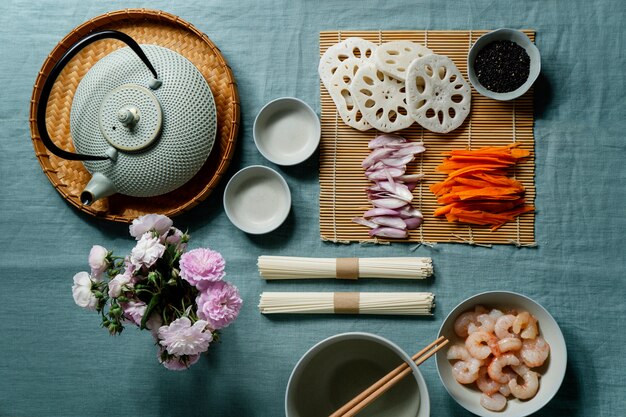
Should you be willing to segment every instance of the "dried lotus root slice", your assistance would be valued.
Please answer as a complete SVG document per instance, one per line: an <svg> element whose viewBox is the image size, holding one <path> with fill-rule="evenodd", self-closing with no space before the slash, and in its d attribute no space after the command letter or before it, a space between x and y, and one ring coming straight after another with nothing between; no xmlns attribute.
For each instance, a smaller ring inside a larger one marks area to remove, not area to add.
<svg viewBox="0 0 626 417"><path fill-rule="evenodd" d="M372 64L367 64L358 70L351 84L351 92L365 119L373 127L385 133L391 133L409 127L413 122L408 113L406 101L405 83L389 76L380 71Z"/></svg>
<svg viewBox="0 0 626 417"><path fill-rule="evenodd" d="M364 118L351 93L350 88L353 79L359 68L367 64L368 59L352 58L348 58L339 65L330 79L327 87L328 91L336 106L339 115L346 124L358 130L363 131L371 129L370 125Z"/></svg>
<svg viewBox="0 0 626 417"><path fill-rule="evenodd" d="M455 64L447 57L433 54L415 60L411 64L407 72L406 86L408 107L410 116L423 127L431 131L439 133L447 133L459 127L463 122L469 113L471 100L471 88L464 79Z"/></svg>
<svg viewBox="0 0 626 417"><path fill-rule="evenodd" d="M357 37L350 37L342 41L329 47L324 53L320 59L318 70L319 75L325 87L328 89L331 77L342 62L350 58L369 59L377 47L374 43Z"/></svg>
<svg viewBox="0 0 626 417"><path fill-rule="evenodd" d="M421 57L433 54L433 51L418 43L407 41L391 41L378 46L374 53L373 57L376 67L384 73L401 80L405 81L408 68L412 61Z"/></svg>

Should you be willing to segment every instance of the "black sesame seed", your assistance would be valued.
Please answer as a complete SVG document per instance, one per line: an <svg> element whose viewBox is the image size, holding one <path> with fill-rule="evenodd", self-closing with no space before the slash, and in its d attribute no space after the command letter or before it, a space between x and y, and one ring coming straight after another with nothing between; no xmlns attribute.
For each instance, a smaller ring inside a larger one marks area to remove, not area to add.
<svg viewBox="0 0 626 417"><path fill-rule="evenodd" d="M516 90L528 79L530 68L530 58L524 49L514 42L505 40L490 42L477 53L474 63L474 67L477 78L481 85L491 91L499 93L504 93Z"/></svg>

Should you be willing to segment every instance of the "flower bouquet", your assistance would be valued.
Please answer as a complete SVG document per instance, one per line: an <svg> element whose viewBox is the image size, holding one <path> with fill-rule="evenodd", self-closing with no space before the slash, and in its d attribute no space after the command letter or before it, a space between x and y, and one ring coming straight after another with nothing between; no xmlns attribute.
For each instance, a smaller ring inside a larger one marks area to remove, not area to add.
<svg viewBox="0 0 626 417"><path fill-rule="evenodd" d="M74 276L73 297L77 305L100 313L103 325L113 336L122 333L125 324L132 324L151 331L158 349L157 356L159 361L169 370L184 370L198 361L201 353L206 351L212 342L218 340L219 330L233 322L239 314L242 302L236 287L223 279L225 275L225 262L220 253L207 248L200 248L187 251L189 236L173 226L173 221L164 215L150 214L135 219L130 227L130 234L138 241L128 257L117 257L103 247L96 245L91 249L89 257L90 272L79 272Z"/></svg>

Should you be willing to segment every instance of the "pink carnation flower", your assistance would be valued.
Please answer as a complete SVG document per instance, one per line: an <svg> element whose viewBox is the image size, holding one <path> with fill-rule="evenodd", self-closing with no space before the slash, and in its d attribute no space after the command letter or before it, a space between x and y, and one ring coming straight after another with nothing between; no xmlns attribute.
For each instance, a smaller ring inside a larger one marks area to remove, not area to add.
<svg viewBox="0 0 626 417"><path fill-rule="evenodd" d="M162 256L166 247L159 242L158 238L152 237L150 233L146 233L141 238L131 252L130 260L133 265L138 268L143 266L150 267Z"/></svg>
<svg viewBox="0 0 626 417"><path fill-rule="evenodd" d="M168 233L168 235L165 240L166 243L175 246L177 250L182 252L186 251L187 247L187 243L182 241L185 236L185 233L178 229L173 226Z"/></svg>
<svg viewBox="0 0 626 417"><path fill-rule="evenodd" d="M196 301L198 308L197 313L198 317L207 321L214 330L226 327L236 319L242 306L242 300L239 295L237 287L225 281L220 281L212 284L197 296Z"/></svg>
<svg viewBox="0 0 626 417"><path fill-rule="evenodd" d="M203 320L198 320L192 325L190 319L185 316L174 321L168 326L163 326L158 329L159 344L165 348L169 354L181 356L184 355L195 355L203 352L207 350L210 343L213 339L210 331L205 331L208 323Z"/></svg>
<svg viewBox="0 0 626 417"><path fill-rule="evenodd" d="M99 245L94 245L90 251L88 262L90 266L91 270L91 276L93 280L97 282L101 280L102 275L107 269L109 265L107 258L108 253L107 249Z"/></svg>
<svg viewBox="0 0 626 417"><path fill-rule="evenodd" d="M163 366L169 370L179 371L188 369L192 365L196 363L200 359L200 354L186 356L187 359L185 363L180 357L174 357L164 361L162 355L165 350L161 347L157 353L157 357L159 361Z"/></svg>
<svg viewBox="0 0 626 417"><path fill-rule="evenodd" d="M126 303L122 303L120 304L124 312L124 317L138 326L140 326L147 306L143 301L135 301L131 300Z"/></svg>
<svg viewBox="0 0 626 417"><path fill-rule="evenodd" d="M160 236L164 235L170 228L173 224L173 221L166 216L155 214L148 214L134 219L129 229L130 235L139 240L144 234L153 230Z"/></svg>
<svg viewBox="0 0 626 417"><path fill-rule="evenodd" d="M180 258L181 277L186 280L191 284L202 290L207 287L210 282L220 281L224 276L225 261L220 253L207 248L198 248L185 253Z"/></svg>

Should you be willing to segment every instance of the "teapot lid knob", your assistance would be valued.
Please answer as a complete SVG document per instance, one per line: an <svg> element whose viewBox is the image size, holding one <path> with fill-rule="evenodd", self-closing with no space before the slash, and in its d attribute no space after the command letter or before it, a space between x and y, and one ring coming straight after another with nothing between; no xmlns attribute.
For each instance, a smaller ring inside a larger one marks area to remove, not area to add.
<svg viewBox="0 0 626 417"><path fill-rule="evenodd" d="M110 145L121 151L139 151L151 145L160 135L163 122L163 113L159 102L154 93L147 88L136 84L124 84L109 92L104 98L100 108L99 117L100 131Z"/></svg>
<svg viewBox="0 0 626 417"><path fill-rule="evenodd" d="M120 123L125 127L131 129L138 123L140 118L139 113L139 109L134 106L124 106L118 110L117 118Z"/></svg>

